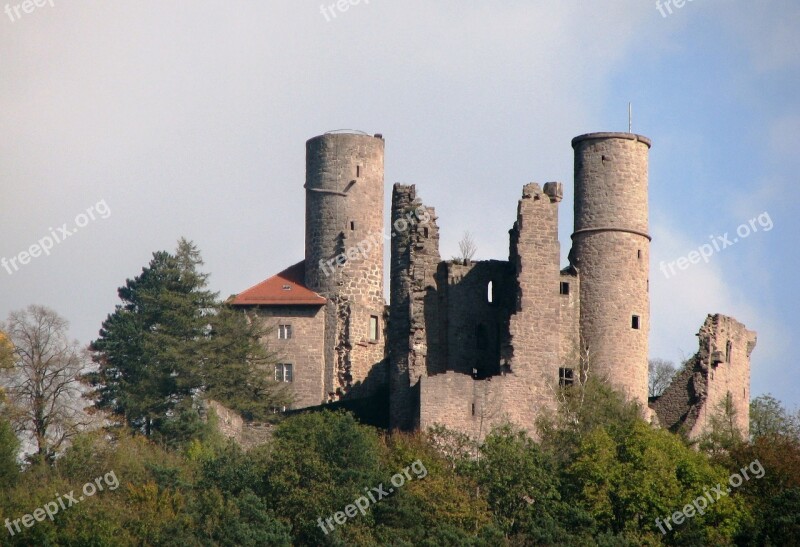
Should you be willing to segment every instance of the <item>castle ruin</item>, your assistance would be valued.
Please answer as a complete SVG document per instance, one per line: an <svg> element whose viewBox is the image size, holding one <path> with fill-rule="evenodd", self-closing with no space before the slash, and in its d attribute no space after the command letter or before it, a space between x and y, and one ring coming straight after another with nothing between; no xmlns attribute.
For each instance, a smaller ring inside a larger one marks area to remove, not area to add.
<svg viewBox="0 0 800 547"><path fill-rule="evenodd" d="M381 397L389 409L389 427L411 431L441 424L480 438L495 425L509 421L533 433L537 415L554 409L557 390L567 388L590 374L614 386L641 405L661 426L698 436L719 404L730 397L742 432L748 432L750 355L757 336L729 316L710 315L698 334L701 347L660 399L648 401L648 337L650 328L648 198L649 138L630 133L593 133L574 137L574 228L568 266L561 269L558 212L563 193L561 183L525 184L510 233L508 260L442 260L439 251L439 230L435 209L423 204L414 185L393 185L389 233L384 224L384 137L349 131L325 133L306 142L306 213L305 260L233 297L232 305L256 312L272 329L267 345L282 356L275 369L276 380L292 383L296 409L354 398ZM390 245L390 306L384 299L384 241Z"/></svg>

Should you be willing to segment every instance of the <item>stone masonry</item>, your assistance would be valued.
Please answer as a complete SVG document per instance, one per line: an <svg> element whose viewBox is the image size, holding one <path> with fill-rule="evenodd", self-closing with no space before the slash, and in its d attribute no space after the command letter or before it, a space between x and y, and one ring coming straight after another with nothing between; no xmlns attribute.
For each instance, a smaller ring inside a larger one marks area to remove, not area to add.
<svg viewBox="0 0 800 547"><path fill-rule="evenodd" d="M324 384L327 400L335 400L346 394L354 384L364 383L376 364L384 359L383 327L385 306L383 286L383 257L384 141L380 135L329 133L310 139L306 146L306 286L328 300L325 306ZM370 336L371 321L376 321L377 337Z"/></svg>
<svg viewBox="0 0 800 547"><path fill-rule="evenodd" d="M733 414L737 427L744 436L749 435L749 417L750 355L756 344L756 333L748 330L735 319L720 315L709 315L697 335L699 340L699 350L684 366L667 390L652 403L661 425L673 431L682 433L691 438L697 438L707 427L710 419L715 413L719 416L729 395L732 403Z"/></svg>
<svg viewBox="0 0 800 547"><path fill-rule="evenodd" d="M306 246L302 280L297 283L295 304L282 303L280 295L255 293L236 301L254 309L271 325L292 324L293 338L264 341L294 367L295 409L337 400L387 395L391 429L415 430L441 424L481 438L494 426L508 421L534 434L537 416L554 408L557 394L590 374L614 386L641 403L646 416L653 410L660 425L695 437L702 433L716 407L731 394L741 431L748 431L750 358L756 335L730 317L710 315L700 332L700 350L660 399L647 406L648 339L650 322L649 283L648 178L649 138L630 133L592 133L573 138L575 187L574 228L568 266L561 268L557 216L563 193L561 182L524 185L510 232L508 260L442 260L439 250L439 227L435 209L422 203L415 185L394 184L391 201L390 231L385 231L383 215L384 138L356 132L332 132L310 139L307 144L306 189ZM385 305L383 287L383 241L390 241L390 307ZM272 277L264 287L276 285Z"/></svg>

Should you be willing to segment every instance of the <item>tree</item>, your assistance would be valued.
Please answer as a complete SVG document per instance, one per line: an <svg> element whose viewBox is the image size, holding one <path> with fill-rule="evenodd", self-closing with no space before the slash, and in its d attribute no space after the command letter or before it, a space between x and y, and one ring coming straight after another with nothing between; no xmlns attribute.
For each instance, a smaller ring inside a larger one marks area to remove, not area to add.
<svg viewBox="0 0 800 547"><path fill-rule="evenodd" d="M743 441L743 436L737 425L738 412L734 404L732 394L727 392L725 398L719 401L709 418L705 429L699 438L699 447L713 456L722 456Z"/></svg>
<svg viewBox="0 0 800 547"><path fill-rule="evenodd" d="M16 459L19 451L20 445L18 440L10 424L7 419L0 415L0 485L6 485L13 484L16 480L19 474L19 470Z"/></svg>
<svg viewBox="0 0 800 547"><path fill-rule="evenodd" d="M509 537L515 538L526 544L553 544L564 542L572 532L579 532L573 525L568 532L564 525L569 521L574 524L578 515L561 500L556 462L523 432L506 425L493 430L486 438L480 449L481 457L472 468L474 478L493 513L502 531Z"/></svg>
<svg viewBox="0 0 800 547"><path fill-rule="evenodd" d="M673 362L658 358L648 360L648 397L657 397L661 396L671 383L677 371Z"/></svg>
<svg viewBox="0 0 800 547"><path fill-rule="evenodd" d="M181 238L174 255L165 251L157 252L139 276L127 281L117 292L122 302L104 322L99 338L90 345L99 370L86 376L86 380L96 387L96 406L121 416L128 426L147 435L168 433L171 441L193 438L199 431L198 398L207 393L217 397L223 403L261 417L269 412L270 405L275 406L270 375L265 369L270 357L264 350L258 337L257 327L250 325L244 316L224 307L218 300L218 294L207 290L208 274L199 271L203 263L198 248L191 242Z"/></svg>
<svg viewBox="0 0 800 547"><path fill-rule="evenodd" d="M88 362L88 356L76 341L70 341L67 336L68 322L52 310L41 306L31 306L24 310L11 312L4 327L14 347L13 368L7 372L7 388L12 420L16 429L32 436L37 448L36 455L40 461L51 461L67 440L74 436L91 422L82 410L79 374Z"/></svg>
<svg viewBox="0 0 800 547"><path fill-rule="evenodd" d="M476 244L470 232L469 231L465 231L463 236L458 245L459 247L459 256L455 258L465 262L472 259L477 250Z"/></svg>
<svg viewBox="0 0 800 547"><path fill-rule="evenodd" d="M361 425L349 414L325 411L297 415L284 420L275 432L271 456L264 477L263 491L257 493L270 500L275 512L290 522L297 545L324 545L327 536L318 523L318 519L330 516L363 495L365 488L378 485L386 480L381 474L379 455L381 448L380 438L373 428ZM348 534L352 527L370 524L374 515L369 512L347 524ZM329 533L336 537L342 532L338 530Z"/></svg>
<svg viewBox="0 0 800 547"><path fill-rule="evenodd" d="M584 437L579 450L567 467L565 475L567 502L587 511L596 521L599 532L610 532L624 537L636 545L657 545L659 537L668 544L689 545L728 545L749 514L742 499L735 496L724 496L681 525L666 526L664 519L687 505L714 485L727 484L729 473L725 468L711 464L706 456L684 445L677 436L664 430L656 430L642 420L638 420L626 435L616 438L600 426Z"/></svg>
<svg viewBox="0 0 800 547"><path fill-rule="evenodd" d="M256 317L223 304L218 306L210 324L209 341L215 361L202 368L204 392L207 397L219 401L242 414L246 420L267 420L274 416L272 409L290 405L292 397L286 384L274 380L274 366L279 357L261 341L269 338L273 331Z"/></svg>
<svg viewBox="0 0 800 547"><path fill-rule="evenodd" d="M642 419L642 410L637 400L628 400L624 393L615 389L595 376L587 374L589 368L583 368L582 372L576 375L576 383L567 387L561 387L558 393L557 406L553 413L542 413L536 423L544 449L556 455L559 462L566 462L578 448L584 437L599 427L603 427L616 438L623 438L638 421Z"/></svg>
<svg viewBox="0 0 800 547"><path fill-rule="evenodd" d="M737 540L738 545L796 545L800 536L800 440L784 434L767 436L756 436L751 443L742 443L732 450L727 464L729 472L742 475L743 469L749 472L749 478L737 489L737 493L744 496L752 508L753 518L745 523L744 533Z"/></svg>
<svg viewBox="0 0 800 547"><path fill-rule="evenodd" d="M750 402L750 435L753 440L759 437L773 437L779 435L786 435L800 440L800 424L795 416L789 414L779 401L770 394L758 396Z"/></svg>
<svg viewBox="0 0 800 547"><path fill-rule="evenodd" d="M0 332L0 370L11 368L13 366L14 356L14 346L8 338L3 332Z"/></svg>

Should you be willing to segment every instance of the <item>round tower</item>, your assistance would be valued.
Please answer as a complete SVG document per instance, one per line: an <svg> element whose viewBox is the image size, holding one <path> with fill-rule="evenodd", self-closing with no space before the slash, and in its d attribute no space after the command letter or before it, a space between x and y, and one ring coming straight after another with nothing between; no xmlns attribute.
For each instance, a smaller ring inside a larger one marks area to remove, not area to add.
<svg viewBox="0 0 800 547"><path fill-rule="evenodd" d="M375 363L383 359L383 319L385 303L383 287L384 211L384 141L382 136L353 131L334 131L312 138L306 142L306 207L305 276L306 286L327 298L325 340L326 363L325 382L329 397L334 398L342 395L355 383L366 379Z"/></svg>
<svg viewBox="0 0 800 547"><path fill-rule="evenodd" d="M649 250L651 237L648 233L648 155L651 141L646 137L630 133L590 133L573 138L575 191L573 244L570 259L580 274L580 313L581 353L585 358L591 375L608 381L631 397L639 399L647 409L648 337L650 324L649 287Z"/></svg>

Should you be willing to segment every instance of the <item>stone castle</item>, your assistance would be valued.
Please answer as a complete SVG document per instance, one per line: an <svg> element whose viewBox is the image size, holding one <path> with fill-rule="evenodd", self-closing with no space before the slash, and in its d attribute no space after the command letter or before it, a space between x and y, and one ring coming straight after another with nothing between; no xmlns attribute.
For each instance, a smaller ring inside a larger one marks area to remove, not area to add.
<svg viewBox="0 0 800 547"><path fill-rule="evenodd" d="M558 392L593 375L638 400L653 421L696 438L722 403L730 396L741 432L748 433L750 354L756 343L756 335L732 318L710 314L698 334L700 347L663 395L648 401L648 336L650 327L648 201L648 138L630 133L593 133L574 137L574 228L568 266L561 269L557 218L562 195L562 183L525 184L510 233L508 260L442 260L439 250L439 229L434 208L423 205L414 185L393 185L390 232L384 223L384 138L353 131L340 131L314 137L306 143L306 202L305 259L232 298L232 305L256 312L272 329L267 345L281 356L274 373L278 381L291 382L296 409L343 400L374 398L388 407L389 427L410 430L441 424L480 438L496 424L509 421L533 433L537 415L554 408ZM384 287L384 242L390 246L390 305L386 305Z"/></svg>

